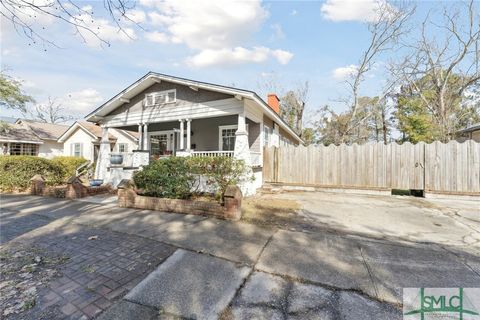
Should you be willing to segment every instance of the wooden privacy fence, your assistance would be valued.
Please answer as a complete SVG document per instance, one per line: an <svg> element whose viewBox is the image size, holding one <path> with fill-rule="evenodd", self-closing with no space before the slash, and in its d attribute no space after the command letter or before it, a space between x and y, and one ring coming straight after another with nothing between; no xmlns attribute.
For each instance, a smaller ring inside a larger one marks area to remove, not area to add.
<svg viewBox="0 0 480 320"><path fill-rule="evenodd" d="M414 189L434 192L480 194L480 143L470 140L462 143L451 141L445 144L440 142L411 144L407 142L402 144L392 143L386 145L382 143L371 143L363 145L341 145L298 147L272 147L264 149L264 162L263 173L265 182L269 182L300 185L334 187L347 187L371 189Z"/></svg>

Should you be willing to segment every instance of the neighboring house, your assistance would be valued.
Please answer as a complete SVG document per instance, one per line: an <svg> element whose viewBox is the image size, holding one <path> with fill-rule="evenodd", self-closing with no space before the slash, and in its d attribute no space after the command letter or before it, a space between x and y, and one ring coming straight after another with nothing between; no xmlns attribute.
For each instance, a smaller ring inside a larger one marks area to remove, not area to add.
<svg viewBox="0 0 480 320"><path fill-rule="evenodd" d="M46 158L51 158L63 155L63 144L57 142L58 138L68 129L68 125L55 124L39 122L34 121L25 119L18 119L14 124L20 125L31 130L35 135L44 142L40 145L39 144L38 156Z"/></svg>
<svg viewBox="0 0 480 320"><path fill-rule="evenodd" d="M65 125L52 124L37 122L31 120L19 119L13 124L9 124L7 128L0 133L1 155L30 155L48 158L52 158L56 156L63 155L63 145L57 142L58 137L69 127Z"/></svg>
<svg viewBox="0 0 480 320"><path fill-rule="evenodd" d="M263 164L263 146L296 145L303 143L301 139L279 115L279 98L274 94L269 94L267 103L254 92L250 91L150 72L106 102L87 116L86 120L103 126L102 141L96 169L96 176L114 184L118 183L119 179L130 177L132 172L147 162L149 157L137 155L142 152L133 153L125 159L121 168L111 165L109 161L108 137L112 130L119 129L137 131L140 138L139 148L153 159L171 155L184 156L231 156L241 159L254 168L256 180L253 190L262 184L261 168Z"/></svg>
<svg viewBox="0 0 480 320"><path fill-rule="evenodd" d="M63 144L63 149L64 155L69 156L82 157L92 162L96 161L99 149L102 131L101 127L92 123L84 121L77 121L66 130L63 135L59 137L58 142ZM108 138L111 152L120 153L128 153L138 148L138 132L132 132L124 130L119 130L111 129Z"/></svg>
<svg viewBox="0 0 480 320"><path fill-rule="evenodd" d="M477 142L480 142L480 122L476 124L471 126L457 132L456 135L456 140L460 142L462 142L468 140L473 140Z"/></svg>

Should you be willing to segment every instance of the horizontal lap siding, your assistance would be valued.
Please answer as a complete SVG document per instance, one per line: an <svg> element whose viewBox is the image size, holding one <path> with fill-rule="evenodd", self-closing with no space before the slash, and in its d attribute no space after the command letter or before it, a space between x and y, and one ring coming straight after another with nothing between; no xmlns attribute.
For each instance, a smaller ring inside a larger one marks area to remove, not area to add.
<svg viewBox="0 0 480 320"><path fill-rule="evenodd" d="M105 124L108 126L123 126L134 125L142 122L161 122L174 121L180 119L195 119L215 117L237 114L243 110L243 102L236 99L226 99L196 104L180 105L168 104L156 107L146 107L143 111L127 112L112 116L106 118Z"/></svg>

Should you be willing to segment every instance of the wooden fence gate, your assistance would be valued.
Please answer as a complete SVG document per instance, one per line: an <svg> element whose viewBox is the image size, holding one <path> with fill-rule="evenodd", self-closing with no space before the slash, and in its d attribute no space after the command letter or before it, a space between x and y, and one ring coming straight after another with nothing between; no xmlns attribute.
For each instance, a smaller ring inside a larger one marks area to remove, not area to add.
<svg viewBox="0 0 480 320"><path fill-rule="evenodd" d="M470 140L462 143L451 141L446 144L435 142L431 144L421 143L416 144L406 143L400 145L396 143L387 144L379 143L371 143L363 145L341 145L298 147L272 147L264 149L264 159L263 174L265 182L270 182L297 185L333 187L346 187L370 189L412 189L433 192L475 194L480 194L480 143Z"/></svg>

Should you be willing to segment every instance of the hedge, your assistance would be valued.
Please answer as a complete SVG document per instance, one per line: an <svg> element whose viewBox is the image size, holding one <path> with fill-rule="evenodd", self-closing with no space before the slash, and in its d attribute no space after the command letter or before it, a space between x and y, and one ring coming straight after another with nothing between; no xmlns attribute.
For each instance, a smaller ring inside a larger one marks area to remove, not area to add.
<svg viewBox="0 0 480 320"><path fill-rule="evenodd" d="M64 180L65 171L59 164L47 159L34 156L0 156L0 189L3 191L24 190L28 188L30 184L30 180L34 175L39 174L46 178L47 184L54 185L61 184Z"/></svg>
<svg viewBox="0 0 480 320"><path fill-rule="evenodd" d="M59 156L54 158L50 161L61 166L64 172L63 175L63 180L67 180L72 176L76 174L76 169L81 165L87 162L87 160L83 158L68 156Z"/></svg>

